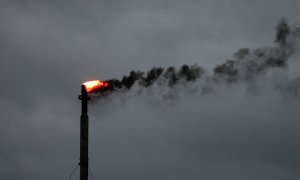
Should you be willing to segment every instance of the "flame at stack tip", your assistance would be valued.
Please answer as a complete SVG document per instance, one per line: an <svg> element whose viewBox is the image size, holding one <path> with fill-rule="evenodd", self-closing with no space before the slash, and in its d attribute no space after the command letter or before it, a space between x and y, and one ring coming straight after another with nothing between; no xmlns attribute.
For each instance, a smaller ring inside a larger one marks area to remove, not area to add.
<svg viewBox="0 0 300 180"><path fill-rule="evenodd" d="M101 89L102 88L108 87L109 85L109 83L104 81L96 80L91 80L93 81L88 81L83 83L83 84L85 87L87 92L90 93Z"/></svg>

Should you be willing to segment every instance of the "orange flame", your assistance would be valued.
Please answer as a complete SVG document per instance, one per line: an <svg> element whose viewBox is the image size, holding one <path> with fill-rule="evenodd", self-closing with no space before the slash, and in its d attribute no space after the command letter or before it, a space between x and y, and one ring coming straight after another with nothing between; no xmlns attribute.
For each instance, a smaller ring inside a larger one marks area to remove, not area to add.
<svg viewBox="0 0 300 180"><path fill-rule="evenodd" d="M92 81L88 81L83 83L83 84L86 88L86 91L89 93L95 91L99 89L104 88L109 86L109 83L107 82L102 81L98 80L94 80Z"/></svg>

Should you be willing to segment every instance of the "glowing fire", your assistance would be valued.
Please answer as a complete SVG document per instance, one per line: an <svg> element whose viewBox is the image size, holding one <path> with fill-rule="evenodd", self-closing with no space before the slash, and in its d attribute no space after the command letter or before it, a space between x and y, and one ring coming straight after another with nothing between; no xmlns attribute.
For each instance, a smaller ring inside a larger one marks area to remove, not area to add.
<svg viewBox="0 0 300 180"><path fill-rule="evenodd" d="M89 93L95 91L99 89L104 88L109 86L109 83L107 82L96 80L92 80L94 81L88 81L82 84L86 87L86 91Z"/></svg>

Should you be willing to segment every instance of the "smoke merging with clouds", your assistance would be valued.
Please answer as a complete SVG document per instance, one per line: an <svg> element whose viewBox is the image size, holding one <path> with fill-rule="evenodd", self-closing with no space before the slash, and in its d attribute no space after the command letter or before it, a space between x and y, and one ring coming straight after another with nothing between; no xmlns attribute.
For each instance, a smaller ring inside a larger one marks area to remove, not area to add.
<svg viewBox="0 0 300 180"><path fill-rule="evenodd" d="M300 157L298 153L300 147L298 143L299 137L299 93L300 87L299 74L298 47L300 31L297 27L292 27L283 19L278 25L274 47L266 47L251 50L243 48L233 55L232 59L214 68L213 74L206 73L202 68L196 65L190 66L185 65L177 70L171 67L172 71L171 76L167 76L169 68L154 68L146 73L134 72L117 82L123 84L118 89L122 93L114 93L106 97L101 97L99 103L92 104L93 118L101 118L102 122L96 122L92 130L101 132L101 138L92 140L98 148L95 148L95 161L100 161L104 159L105 163L96 168L101 177L110 179L117 169L120 176L126 179L223 179L297 179L300 175L297 170L300 166ZM188 74L197 75L189 79L187 74L183 73L183 69L188 69ZM105 157L112 152L113 156ZM175 77L176 81L172 81Z"/></svg>
<svg viewBox="0 0 300 180"><path fill-rule="evenodd" d="M193 82L204 77L206 79L207 83L202 86L202 92L208 93L212 88L216 84L224 82L227 83L252 83L258 80L271 69L278 68L287 68L289 58L299 51L298 47L300 34L300 28L296 27L291 27L288 23L286 19L282 19L277 25L276 30L275 47L267 47L254 49L244 48L240 49L234 54L232 58L228 60L224 63L216 66L213 70L213 75L205 75L204 69L196 64L191 66L185 65L181 66L178 71L175 67L161 68L163 67L155 67L147 72L135 71L131 71L128 76L124 76L121 80L115 79L108 80L110 86L108 90L110 92L129 89L134 86L134 84L143 88L151 87L154 84L158 86L165 86L171 88L179 84L185 84L188 82ZM295 77L297 78L283 84L277 81L274 87L282 92L289 92L296 96L298 95L300 77Z"/></svg>

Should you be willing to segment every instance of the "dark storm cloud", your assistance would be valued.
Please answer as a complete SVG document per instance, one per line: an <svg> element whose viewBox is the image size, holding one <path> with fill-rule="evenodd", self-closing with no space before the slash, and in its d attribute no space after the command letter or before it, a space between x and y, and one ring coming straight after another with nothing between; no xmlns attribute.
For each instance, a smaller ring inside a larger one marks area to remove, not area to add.
<svg viewBox="0 0 300 180"><path fill-rule="evenodd" d="M92 79L120 78L132 69L145 71L152 67L179 67L183 64L196 64L211 71L216 64L221 64L238 49L246 47L252 49L273 44L275 26L282 17L286 17L292 23L299 24L299 2L295 0L285 1L237 1L229 0L221 1L93 1L1 0L0 5L0 78L1 82L0 99L1 120L0 125L0 175L1 179L64 179L78 162L79 112L80 105L77 99L81 82ZM140 88L133 86L131 92L116 94L101 100L90 109L91 121L91 167L96 178L109 179L299 179L298 118L299 99L297 98L299 79L299 56L293 55L289 60L286 69L271 69L250 86L242 83L231 85L217 84L212 94L198 94L200 88L208 82L204 79L185 86L174 87L171 92L161 87L154 86L141 92ZM176 95L177 99L166 102L161 93L170 96Z"/></svg>

